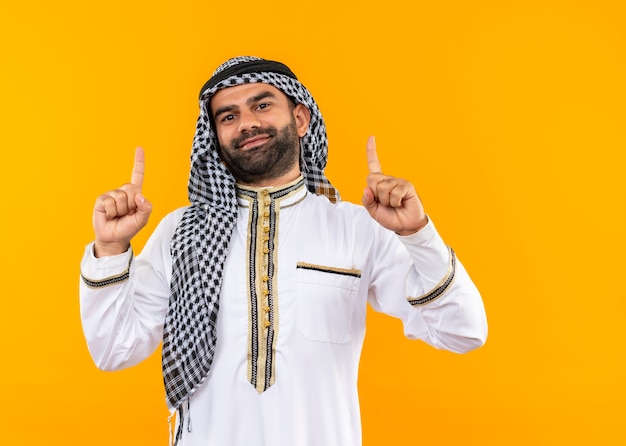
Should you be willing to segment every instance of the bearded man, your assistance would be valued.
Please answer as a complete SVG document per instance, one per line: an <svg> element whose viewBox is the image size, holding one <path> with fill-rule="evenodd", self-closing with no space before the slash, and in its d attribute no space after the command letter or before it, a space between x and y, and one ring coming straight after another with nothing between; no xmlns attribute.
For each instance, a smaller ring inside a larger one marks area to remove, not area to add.
<svg viewBox="0 0 626 446"><path fill-rule="evenodd" d="M93 215L95 241L87 246L81 265L80 301L84 332L96 366L110 371L132 366L150 356L162 341L162 362L167 405L176 419L172 443L188 446L357 446L362 443L357 386L358 365L365 332L366 305L403 320L405 335L460 354L483 345L488 331L481 296L453 251L443 243L410 181L383 174L372 137L367 144L368 175L362 206L345 203L323 173L328 153L324 120L310 93L285 64L252 57L237 57L222 64L200 91L200 111L192 151L189 191L190 205L172 212L161 221L139 256L133 257L130 240L147 223L152 204L140 193L144 174L144 152L138 149L130 183L97 197Z"/></svg>

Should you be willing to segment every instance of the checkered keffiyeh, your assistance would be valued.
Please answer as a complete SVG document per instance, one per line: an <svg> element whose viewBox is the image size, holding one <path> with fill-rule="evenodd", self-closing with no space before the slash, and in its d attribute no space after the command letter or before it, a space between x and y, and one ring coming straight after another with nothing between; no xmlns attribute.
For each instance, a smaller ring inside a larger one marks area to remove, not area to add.
<svg viewBox="0 0 626 446"><path fill-rule="evenodd" d="M184 214L171 241L172 271L170 302L165 321L162 354L162 363L167 405L171 409L177 409L198 387L209 373L216 345L216 328L223 269L237 215L237 201L235 193L235 179L219 158L218 141L210 119L209 98L220 89L247 83L262 82L272 85L309 109L312 116L307 134L300 139L301 153L301 170L308 188L311 192L328 196L331 201L339 201L339 194L323 174L327 159L328 145L324 121L317 105L309 92L286 66L280 63L252 57L237 57L227 61L219 67L202 89L200 95L200 113L193 142L188 192L191 205Z"/></svg>

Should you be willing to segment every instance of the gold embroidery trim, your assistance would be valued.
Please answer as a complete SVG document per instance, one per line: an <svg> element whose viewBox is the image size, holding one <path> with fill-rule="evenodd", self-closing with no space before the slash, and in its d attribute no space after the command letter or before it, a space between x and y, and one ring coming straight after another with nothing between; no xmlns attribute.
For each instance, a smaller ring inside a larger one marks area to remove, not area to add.
<svg viewBox="0 0 626 446"><path fill-rule="evenodd" d="M443 296L447 292L454 281L456 269L456 257L453 249L448 246L449 256L448 269L443 279L430 291L418 297L406 297L409 303L414 306L421 306L429 303Z"/></svg>
<svg viewBox="0 0 626 446"><path fill-rule="evenodd" d="M296 267L298 268L316 270L316 271L332 273L361 277L361 270L357 269L347 268L343 268L321 265L304 262L297 262Z"/></svg>
<svg viewBox="0 0 626 446"><path fill-rule="evenodd" d="M88 277L81 273L81 277L83 281L87 287L95 289L109 286L117 284L125 281L129 279L130 275L130 267L134 256L133 255L132 250L131 253L127 268L121 273L116 275L111 276L101 279L92 279Z"/></svg>

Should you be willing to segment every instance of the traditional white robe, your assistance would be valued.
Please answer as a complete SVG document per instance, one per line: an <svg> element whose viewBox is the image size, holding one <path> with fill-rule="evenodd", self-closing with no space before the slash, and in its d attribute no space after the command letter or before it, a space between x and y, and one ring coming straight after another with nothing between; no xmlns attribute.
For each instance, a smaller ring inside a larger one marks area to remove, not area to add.
<svg viewBox="0 0 626 446"><path fill-rule="evenodd" d="M362 207L347 203L331 204L325 197L312 195L297 181L280 188L240 188L238 217L224 271L217 325L217 346L211 371L186 404L179 444L185 446L358 446L362 443L357 384L358 365L365 332L366 304L402 320L406 336L422 340L438 348L464 353L483 344L488 331L482 299L459 260L452 262L452 253L445 245L431 222L413 236L401 237L379 226ZM170 240L184 211L184 207L164 217L136 260L130 252L112 257L94 258L92 244L87 246L81 265L80 303L83 328L91 354L99 369L114 370L135 365L153 353L162 339L164 318L168 306L171 274Z"/></svg>

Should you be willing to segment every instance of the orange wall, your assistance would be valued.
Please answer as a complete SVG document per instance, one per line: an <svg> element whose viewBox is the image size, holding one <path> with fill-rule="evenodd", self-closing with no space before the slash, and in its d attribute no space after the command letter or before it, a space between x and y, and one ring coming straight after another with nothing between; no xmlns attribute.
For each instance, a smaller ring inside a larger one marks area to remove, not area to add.
<svg viewBox="0 0 626 446"><path fill-rule="evenodd" d="M78 318L78 264L84 245L92 239L91 210L96 195L128 180L135 145L145 146L147 167L144 191L156 207L148 229L134 244L137 251L163 214L186 203L188 160L197 112L196 93L215 67L227 57L249 53L288 63L315 95L327 120L331 151L327 174L348 201L359 201L367 169L364 152L367 135L376 134L383 170L412 180L444 238L453 246L483 293L490 323L490 338L485 348L461 357L404 339L398 321L371 313L360 381L365 446L411 444L436 445L625 444L624 414L626 410L626 293L623 287L626 209L623 175L626 137L626 13L623 1L460 0L385 2L292 2L124 1L102 2L33 1L0 4L1 68L0 72L2 229L0 233L2 288L0 323L3 418L2 442L26 445L151 445L167 443L167 422L158 355L130 370L110 374L96 370L87 353Z"/></svg>

